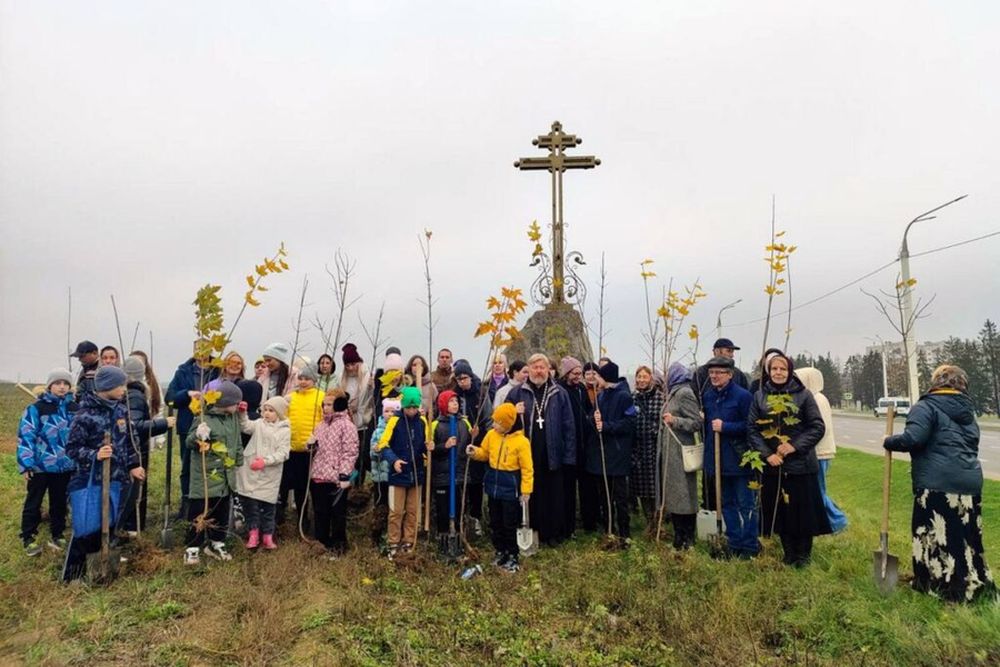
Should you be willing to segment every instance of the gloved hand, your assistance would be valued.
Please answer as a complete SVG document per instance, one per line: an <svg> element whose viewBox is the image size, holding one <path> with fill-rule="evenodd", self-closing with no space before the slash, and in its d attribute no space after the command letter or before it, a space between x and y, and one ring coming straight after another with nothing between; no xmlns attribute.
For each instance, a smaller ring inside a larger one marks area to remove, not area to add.
<svg viewBox="0 0 1000 667"><path fill-rule="evenodd" d="M245 401L240 401L238 404L238 411L244 413L248 411L248 403Z"/></svg>
<svg viewBox="0 0 1000 667"><path fill-rule="evenodd" d="M250 465L251 470L255 471L259 471L265 469L265 462L263 458L258 456L259 457L254 458Z"/></svg>
<svg viewBox="0 0 1000 667"><path fill-rule="evenodd" d="M206 422L200 422L196 429L196 435L198 439L204 441L208 439L211 433L211 429Z"/></svg>

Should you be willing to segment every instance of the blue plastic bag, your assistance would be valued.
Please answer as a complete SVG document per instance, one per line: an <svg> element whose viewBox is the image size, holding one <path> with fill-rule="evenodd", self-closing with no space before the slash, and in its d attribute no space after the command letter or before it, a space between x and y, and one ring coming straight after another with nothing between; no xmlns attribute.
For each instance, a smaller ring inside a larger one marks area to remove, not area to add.
<svg viewBox="0 0 1000 667"><path fill-rule="evenodd" d="M72 515L73 537L82 537L100 532L102 524L101 509L102 484L95 480L95 470L98 466L96 459L91 467L90 475L87 486L69 493L69 499ZM122 487L121 482L112 480L110 484L110 527L113 531L117 519Z"/></svg>

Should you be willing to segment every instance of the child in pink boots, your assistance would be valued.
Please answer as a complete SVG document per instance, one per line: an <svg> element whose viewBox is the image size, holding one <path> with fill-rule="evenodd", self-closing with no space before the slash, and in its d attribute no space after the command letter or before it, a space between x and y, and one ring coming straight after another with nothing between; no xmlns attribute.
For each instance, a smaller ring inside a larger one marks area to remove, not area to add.
<svg viewBox="0 0 1000 667"><path fill-rule="evenodd" d="M284 397L276 396L266 401L261 409L261 419L249 421L242 404L240 414L241 431L252 436L244 451L243 464L236 472L237 490L241 497L249 533L246 545L247 549L255 549L262 544L265 550L277 549L274 539L276 507L284 462L288 459L290 448L290 427L287 418L288 402Z"/></svg>

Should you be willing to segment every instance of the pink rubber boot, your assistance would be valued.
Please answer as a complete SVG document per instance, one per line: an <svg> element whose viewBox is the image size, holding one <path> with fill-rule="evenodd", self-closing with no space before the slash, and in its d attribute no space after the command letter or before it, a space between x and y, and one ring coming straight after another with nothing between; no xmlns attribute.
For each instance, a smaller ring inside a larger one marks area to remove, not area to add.
<svg viewBox="0 0 1000 667"><path fill-rule="evenodd" d="M260 536L259 529L251 529L246 544L246 549L255 549L259 546L260 542Z"/></svg>
<svg viewBox="0 0 1000 667"><path fill-rule="evenodd" d="M265 534L262 541L263 543L263 548L267 550L272 550L277 549L277 545L274 541L273 536L269 534Z"/></svg>

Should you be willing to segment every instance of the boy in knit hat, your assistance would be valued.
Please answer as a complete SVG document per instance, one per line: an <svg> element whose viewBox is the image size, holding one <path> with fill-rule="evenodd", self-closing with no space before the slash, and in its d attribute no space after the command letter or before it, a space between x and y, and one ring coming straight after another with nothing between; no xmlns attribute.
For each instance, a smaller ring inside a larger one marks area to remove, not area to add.
<svg viewBox="0 0 1000 667"><path fill-rule="evenodd" d="M451 390L446 390L438 396L437 403L438 417L431 423L431 431L435 449L429 454L432 467L432 485L435 509L436 530L439 537L439 547L442 553L446 553L450 516L450 482L452 471L451 452L453 448L457 454L454 464L456 480L455 495L460 498L462 492L461 488L464 478L464 470L468 463L465 449L472 441L472 427L467 418L460 413L460 403L457 394ZM478 493L482 493L480 485Z"/></svg>
<svg viewBox="0 0 1000 667"><path fill-rule="evenodd" d="M390 507L388 526L388 538L389 558L393 558L398 550L409 551L416 541L420 489L424 476L424 453L433 449L427 420L420 413L422 395L417 387L406 387L402 390L401 407L402 415L391 416L376 448L389 465Z"/></svg>
<svg viewBox="0 0 1000 667"><path fill-rule="evenodd" d="M513 430L517 421L517 410L513 404L503 403L493 411L493 427L486 435L480 447L469 445L466 449L467 456L474 460L488 462L484 483L489 499L489 507L491 535L496 552L494 563L507 572L514 573L519 570L516 531L522 517L522 505L528 502L533 489L533 467L530 443L521 430Z"/></svg>
<svg viewBox="0 0 1000 667"><path fill-rule="evenodd" d="M18 432L17 466L28 487L22 512L21 536L27 556L37 556L43 550L36 537L41 517L41 506L46 493L48 497L51 538L47 545L61 552L67 544L63 534L66 526L67 508L67 486L75 464L66 454L66 444L72 419L78 408L70 392L72 377L68 370L57 368L49 372L45 391L37 401L26 408L21 420Z"/></svg>
<svg viewBox="0 0 1000 667"><path fill-rule="evenodd" d="M65 454L76 463L76 472L71 476L67 490L69 494L90 484L93 467L93 481L99 485L102 480L102 461L111 459L111 481L126 487L134 480L145 480L145 471L141 465L138 450L132 438L128 409L124 401L127 379L124 371L116 366L103 366L94 375L93 393L84 394L77 412L70 425ZM68 581L84 576L86 569L86 555L100 549L100 531L90 535L74 535L69 547L63 573L63 581ZM114 503L117 511L111 522L115 526L122 508L120 498ZM105 444L106 435L110 440L110 444ZM127 495L123 488L122 496Z"/></svg>
<svg viewBox="0 0 1000 667"><path fill-rule="evenodd" d="M243 395L238 386L229 380L216 380L206 385L203 395L206 405L202 419L187 436L186 445L192 450L190 500L187 518L191 521L186 538L186 545L190 547L204 544L204 553L214 559L228 561L232 559L224 543L228 530L231 495L236 487L236 470L243 462L244 456L237 411ZM214 396L215 402L208 403Z"/></svg>
<svg viewBox="0 0 1000 667"><path fill-rule="evenodd" d="M276 506L284 462L288 459L290 448L290 427L287 418L288 402L283 396L275 396L266 401L261 409L261 419L250 420L241 403L239 416L242 433L251 435L243 454L244 462L236 472L237 490L242 500L248 532L247 549L256 549L262 542L265 550L278 548L274 540Z"/></svg>
<svg viewBox="0 0 1000 667"><path fill-rule="evenodd" d="M289 395L288 417L291 429L290 452L289 458L284 464L279 492L276 522L280 525L284 522L288 493L292 490L297 512L296 521L304 509L306 496L308 488L311 457L308 446L314 442L312 435L316 426L322 419L322 404L324 393L317 388L318 374L316 368L307 364L298 372L297 389Z"/></svg>

